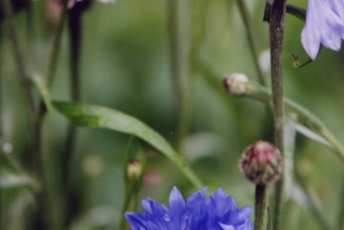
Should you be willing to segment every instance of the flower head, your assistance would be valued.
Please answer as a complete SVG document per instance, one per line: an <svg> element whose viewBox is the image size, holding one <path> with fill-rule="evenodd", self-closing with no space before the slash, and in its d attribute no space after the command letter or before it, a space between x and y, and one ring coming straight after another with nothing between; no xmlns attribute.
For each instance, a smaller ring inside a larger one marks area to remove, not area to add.
<svg viewBox="0 0 344 230"><path fill-rule="evenodd" d="M125 213L125 217L130 224L132 230L251 230L252 224L249 219L252 211L252 207L248 206L238 209L235 201L220 188L219 187L214 195L212 192L207 201L205 197L206 188L191 194L185 202L181 194L175 186L171 192L169 198L169 209L160 203L152 199L148 198L142 201L142 206L144 213L129 212Z"/></svg>
<svg viewBox="0 0 344 230"><path fill-rule="evenodd" d="M321 45L333 50L339 51L341 47L341 42L344 37L344 0L308 0L308 6L306 14L306 23L301 34L301 41L304 48L309 56L314 60L318 53Z"/></svg>
<svg viewBox="0 0 344 230"><path fill-rule="evenodd" d="M240 166L242 168L243 172L247 178L256 184L262 184L266 185L274 181L280 177L282 170L282 159L279 150L274 146L268 142L264 141L258 141L253 144L245 149L241 159Z"/></svg>

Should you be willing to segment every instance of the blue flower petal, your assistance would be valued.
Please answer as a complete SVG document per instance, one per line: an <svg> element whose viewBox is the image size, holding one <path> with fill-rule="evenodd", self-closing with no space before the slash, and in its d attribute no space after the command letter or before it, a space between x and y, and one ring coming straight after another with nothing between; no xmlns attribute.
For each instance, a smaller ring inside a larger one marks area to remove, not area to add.
<svg viewBox="0 0 344 230"><path fill-rule="evenodd" d="M318 54L319 50L321 44L330 49L337 51L339 51L341 47L341 42L344 37L344 10L344 3L337 0L308 0L308 6L306 16L306 22L305 26L302 31L301 36L301 41L304 48L309 56L314 60Z"/></svg>
<svg viewBox="0 0 344 230"><path fill-rule="evenodd" d="M208 208L205 196L204 197L205 190L201 190L203 191L197 192L197 196L193 196L193 198L187 200L187 212L183 215L185 220L187 221L187 225L189 228L187 229L203 230L207 230L208 214Z"/></svg>
<svg viewBox="0 0 344 230"><path fill-rule="evenodd" d="M226 230L236 230L236 227L232 225L228 225L222 224L220 222L221 229Z"/></svg>
<svg viewBox="0 0 344 230"><path fill-rule="evenodd" d="M200 191L192 193L188 198L186 204L181 194L175 186L170 193L169 202L169 209L155 200L148 198L142 201L142 206L145 213L125 213L125 217L130 224L132 230L252 230L252 224L250 221L250 215L253 208L248 206L238 209L236 204L229 194L228 196L223 189L219 188L214 195L212 192L207 201L205 195L207 188L204 188Z"/></svg>
<svg viewBox="0 0 344 230"><path fill-rule="evenodd" d="M246 206L242 208L237 211L239 221L240 220L244 220L250 217L250 216L252 212L252 206Z"/></svg>
<svg viewBox="0 0 344 230"><path fill-rule="evenodd" d="M169 218L170 218L168 225L172 228L170 229L178 229L179 226L181 226L183 220L182 219L180 213L182 213L184 211L185 203L184 199L179 191L176 187L173 187L169 197L169 206L170 214Z"/></svg>

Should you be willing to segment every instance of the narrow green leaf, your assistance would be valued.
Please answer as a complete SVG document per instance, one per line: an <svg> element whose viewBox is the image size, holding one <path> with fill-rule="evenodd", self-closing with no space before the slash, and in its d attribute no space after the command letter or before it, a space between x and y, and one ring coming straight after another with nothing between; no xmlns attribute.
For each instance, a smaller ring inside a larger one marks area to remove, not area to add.
<svg viewBox="0 0 344 230"><path fill-rule="evenodd" d="M288 123L297 131L307 137L328 147L335 150L334 148L329 142L319 135L312 131L308 128L296 121L296 119L289 118L287 113L287 115L286 118Z"/></svg>
<svg viewBox="0 0 344 230"><path fill-rule="evenodd" d="M53 107L62 114L72 123L78 126L85 127L92 127L105 128L129 134L132 134L147 142L167 157L180 168L180 169L198 189L202 187L202 183L184 159L184 158L180 156L162 136L141 121L129 115L123 113L114 109L107 108L100 106L68 102L53 101Z"/></svg>

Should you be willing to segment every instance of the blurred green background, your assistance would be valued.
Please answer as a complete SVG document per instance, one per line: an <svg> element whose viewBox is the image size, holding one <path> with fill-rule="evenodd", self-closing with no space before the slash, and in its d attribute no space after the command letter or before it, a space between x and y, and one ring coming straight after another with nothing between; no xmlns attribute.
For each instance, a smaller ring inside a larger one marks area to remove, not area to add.
<svg viewBox="0 0 344 230"><path fill-rule="evenodd" d="M118 0L114 3L104 4L93 0L91 7L83 15L83 31L81 57L81 102L101 105L117 109L140 119L160 133L177 149L178 119L178 92L171 72L170 39L168 28L168 0ZM248 98L235 98L225 92L222 82L224 75L238 72L246 74L251 81L258 82L257 74L249 47L247 35L235 0L208 0L204 22L204 36L199 46L198 57L211 73L210 79L198 68L194 71L189 89L191 97L189 106L190 114L190 126L180 151L211 192L220 186L236 200L239 207L254 204L254 185L243 177L238 167L238 162L245 147L260 139L273 141L273 121L271 115L266 112L264 104ZM118 229L124 197L124 156L130 135L100 129L78 128L76 142L72 158L70 187L82 196L82 210L74 221L74 229ZM285 27L283 67L285 95L305 106L322 120L340 141L344 144L344 92L344 53L323 49L314 62L300 69L291 68L292 54L299 55L300 62L306 62L308 58L300 42L300 36L304 23L295 17L287 15ZM332 224L336 223L342 197L343 177L342 163L331 149L297 133L294 164L301 172L309 186L317 196L326 216ZM0 40L1 110L1 140L11 144L14 148L10 153L24 169L30 158L27 154L28 129L22 90L19 84L8 33L2 21ZM150 197L167 204L168 195L175 184L185 196L196 190L179 169L163 156L154 153L147 156L146 174L141 194L141 198ZM68 123L66 119L54 111L47 115L43 129L43 149L48 152L47 156L52 163L53 180L61 181L61 153L64 149ZM50 54L53 30L45 15L46 1L33 1L34 25L33 56L32 65L35 71L44 75ZM282 219L282 229L322 229L308 207L298 187L288 187L293 194L285 201ZM51 91L52 99L69 100L69 46L66 28L62 40L56 75ZM179 0L178 16L182 70L187 72L189 51L191 46L192 14L192 1ZM246 0L253 28L254 38L260 55L269 51L269 25L262 20L266 1L250 1ZM14 219L15 214L9 214L15 202L18 195L25 190L25 185L1 189L1 216L3 224L15 221L13 229L27 229L24 218ZM25 51L29 52L28 43L25 38L26 22L25 14L21 11L16 17ZM287 3L306 8L307 0L291 0ZM268 69L263 76L270 86ZM261 59L262 64L269 66L269 59Z"/></svg>

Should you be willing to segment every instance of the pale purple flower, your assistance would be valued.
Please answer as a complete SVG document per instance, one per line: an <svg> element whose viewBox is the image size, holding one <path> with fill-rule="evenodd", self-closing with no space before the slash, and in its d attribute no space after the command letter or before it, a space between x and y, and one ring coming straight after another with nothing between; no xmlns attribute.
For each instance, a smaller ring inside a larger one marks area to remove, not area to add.
<svg viewBox="0 0 344 230"><path fill-rule="evenodd" d="M252 206L246 206L241 209L237 208L236 202L219 187L214 195L212 192L207 201L204 195L206 191L206 188L191 194L188 198L186 204L181 194L175 186L170 193L169 202L169 209L160 203L152 199L148 198L142 201L142 207L145 213L129 212L125 213L125 217L131 226L131 230L251 230L253 225L250 221L250 216L252 212Z"/></svg>
<svg viewBox="0 0 344 230"><path fill-rule="evenodd" d="M306 23L301 34L301 41L303 46L310 58L314 60L317 56L321 45L333 50L340 51L342 39L344 39L344 0L308 0L308 6L306 16Z"/></svg>

